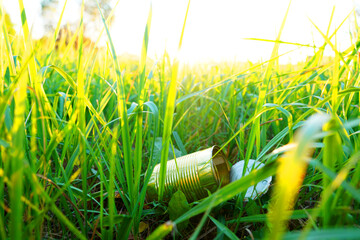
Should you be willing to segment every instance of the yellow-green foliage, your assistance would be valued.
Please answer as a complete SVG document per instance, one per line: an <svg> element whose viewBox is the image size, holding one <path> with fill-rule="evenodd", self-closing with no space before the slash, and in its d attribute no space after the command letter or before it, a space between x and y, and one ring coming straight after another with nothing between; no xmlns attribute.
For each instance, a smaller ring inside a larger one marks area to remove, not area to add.
<svg viewBox="0 0 360 240"><path fill-rule="evenodd" d="M360 169L359 162L359 98L360 86L358 49L360 45L356 31L353 36L355 43L344 52L337 51L336 32L323 33L324 45L314 49L314 56L299 64L282 66L277 63L280 33L269 61L258 63L223 62L193 65L184 65L176 58L165 53L158 59L148 59L147 52L152 13L150 8L144 33L143 44L139 48L139 56L117 56L104 15L100 14L104 28L102 32L107 39L107 48L83 36L83 25L73 32L61 27L62 14L53 34L36 41L31 38L23 5L19 0L22 20L22 33L14 33L5 13L1 8L0 61L0 239L32 239L53 238L108 239L133 237L156 239L172 232L178 238L214 237L247 237L275 239L300 237L353 239L359 236ZM221 146L231 164L242 159L255 159L266 164L264 168L254 171L247 176L224 187L208 197L190 205L184 214L169 222L168 203L160 201L150 202L146 201L146 187L155 164L161 162L163 167L161 181L164 177L167 158L174 154L169 148L183 155L217 144ZM274 184L265 196L247 204L235 196L257 182L275 174ZM326 45L333 49L334 57L324 59L323 52ZM176 224L189 221L179 233ZM179 46L186 35L185 20ZM162 143L163 148L155 147L155 143Z"/></svg>

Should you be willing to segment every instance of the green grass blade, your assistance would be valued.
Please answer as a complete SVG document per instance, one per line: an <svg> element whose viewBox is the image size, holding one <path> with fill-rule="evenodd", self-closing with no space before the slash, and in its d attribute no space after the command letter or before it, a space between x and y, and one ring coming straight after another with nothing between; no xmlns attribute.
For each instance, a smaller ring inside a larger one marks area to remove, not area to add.
<svg viewBox="0 0 360 240"><path fill-rule="evenodd" d="M139 200L142 198L142 194L138 194L140 190L140 183L143 157L142 153L143 149L143 107L145 99L145 95L146 89L145 90L146 74L146 66L148 46L152 15L152 4L150 7L147 22L145 28L142 47L140 61L139 63L140 69L138 87L137 91L138 95L138 109L136 125L136 141L135 145L134 176L134 184L136 188L135 193L138 195L133 197ZM139 208L139 211L136 212L136 219L134 222L134 233L137 234L139 227L140 219L142 208ZM143 201L140 202L141 206Z"/></svg>
<svg viewBox="0 0 360 240"><path fill-rule="evenodd" d="M162 200L164 193L165 180L166 170L166 165L168 158L168 152L171 133L172 131L173 115L175 107L175 103L177 88L178 70L179 66L179 62L177 58L175 58L173 63L172 70L171 78L168 95L166 103L166 110L164 120L164 124L162 142L162 146L160 166L159 181L159 200ZM182 45L182 41L185 29L186 22L189 9L190 5L190 0L188 2L188 3L184 21L180 39L178 49L179 52Z"/></svg>
<svg viewBox="0 0 360 240"><path fill-rule="evenodd" d="M83 45L84 25L83 20L85 4L83 0L81 6L80 26L79 27L80 29L78 37L78 42L79 46L78 51L77 79L77 92L76 107L78 114L78 126L79 130L78 141L80 151L78 156L79 158L79 164L81 165L82 183L83 199L87 199L87 184L88 166L86 154L86 145L84 140L81 135L85 135L85 128L86 124L85 113L86 110L85 105L85 73L83 65L84 60L83 59ZM87 202L83 200L83 207L85 219L85 222L87 222ZM84 224L83 233L85 234L88 232L86 223Z"/></svg>
<svg viewBox="0 0 360 240"><path fill-rule="evenodd" d="M260 111L265 102L266 92L267 94L269 82L272 74L275 58L278 54L278 49L280 44L279 42L287 17L290 8L291 2L290 1L286 12L281 25L275 44L271 55L271 59L274 59L268 63L268 65L264 74L263 81L261 85L258 100L256 106L255 115ZM261 152L259 148L260 138L260 118L257 118L253 124L251 130L246 150L245 162L244 166L244 170L243 174L245 174L246 167L250 158L252 154L254 143L257 138L257 153Z"/></svg>
<svg viewBox="0 0 360 240"><path fill-rule="evenodd" d="M25 140L24 121L24 116L26 108L25 102L27 97L26 90L27 80L28 80L27 76L23 74L20 78L18 85L18 90L15 94L15 116L13 124L11 131L12 139L10 150L10 162L11 170L10 179L12 187L10 190L11 221L10 228L10 234L11 238L16 239L22 239L23 225L23 203L21 199L23 192L23 168L26 161L25 152L23 146Z"/></svg>
<svg viewBox="0 0 360 240"><path fill-rule="evenodd" d="M142 158L143 144L143 107L145 91L146 71L147 52L148 46L152 15L152 6L150 6L147 22L145 28L141 53L140 64L139 62L140 69L138 87L137 91L138 95L138 109L136 125L136 137L134 161L134 183L136 188L135 192L138 193L140 188L140 178L142 166L143 156ZM134 200L135 198L138 196L134 196Z"/></svg>
<svg viewBox="0 0 360 240"><path fill-rule="evenodd" d="M4 37L5 45L7 53L6 55L7 57L9 68L10 73L11 75L15 75L16 73L15 65L12 51L11 44L9 39L7 27L5 23L3 23L2 26L2 32ZM4 12L2 4L1 3L0 12L0 16L2 17L4 16Z"/></svg>
<svg viewBox="0 0 360 240"><path fill-rule="evenodd" d="M65 9L68 0L65 0L60 16L55 29L53 37L47 58L47 61L45 65L48 65L51 59L52 54L55 48L56 43L60 29L61 24Z"/></svg>
<svg viewBox="0 0 360 240"><path fill-rule="evenodd" d="M170 221L167 222L161 225L146 238L148 240L157 240L162 239L166 236L173 230L174 226L174 224Z"/></svg>
<svg viewBox="0 0 360 240"><path fill-rule="evenodd" d="M239 239L232 231L223 224L214 218L210 216L208 217L211 219L221 232L222 232L229 238L233 240L235 240Z"/></svg>
<svg viewBox="0 0 360 240"><path fill-rule="evenodd" d="M335 169L336 164L342 164L342 146L341 139L339 135L336 130L337 128L337 124L336 119L333 119L327 123L324 127L324 131L333 131L333 133L328 136L324 137L324 149L323 162L324 166L330 169ZM332 206L332 201L328 200L323 210L323 223L325 228L329 226L331 220ZM323 188L326 189L331 183L331 179L326 175L328 174L323 173Z"/></svg>
<svg viewBox="0 0 360 240"><path fill-rule="evenodd" d="M99 5L98 0L97 2L99 11L101 15L103 24L104 24L110 45L110 49L112 54L113 61L115 68L116 72L117 90L118 109L119 115L121 119L120 121L123 150L125 166L126 177L128 188L128 192L130 196L130 200L133 205L136 201L136 199L132 199L135 191L134 187L133 164L131 158L131 146L128 123L127 114L126 102L125 87L119 64L115 50L115 48L111 38L110 33Z"/></svg>

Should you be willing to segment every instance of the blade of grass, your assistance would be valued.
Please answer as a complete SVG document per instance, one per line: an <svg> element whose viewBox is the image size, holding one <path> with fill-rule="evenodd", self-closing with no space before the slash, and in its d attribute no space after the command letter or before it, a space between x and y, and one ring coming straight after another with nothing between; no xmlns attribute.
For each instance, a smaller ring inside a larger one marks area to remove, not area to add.
<svg viewBox="0 0 360 240"><path fill-rule="evenodd" d="M53 37L49 51L47 55L47 60L45 65L47 66L51 60L52 54L54 51L56 43L60 29L61 24L63 16L67 3L68 0L65 0L60 16L58 22L57 20L57 25L55 29Z"/></svg>
<svg viewBox="0 0 360 240"><path fill-rule="evenodd" d="M28 77L24 74L22 74L19 80L18 89L15 93L14 99L15 101L15 108L13 125L11 129L11 136L12 142L10 148L10 163L11 169L10 180L12 187L10 190L10 201L11 213L10 234L11 238L16 239L22 239L23 225L23 214L24 208L21 199L23 192L23 170L24 162L26 162L25 151L23 146L25 139L24 120L24 116L26 108L25 102L27 96L26 92L26 88Z"/></svg>
<svg viewBox="0 0 360 240"><path fill-rule="evenodd" d="M147 237L147 240L157 240L162 239L172 231L174 227L174 224L170 221L167 222L161 225Z"/></svg>
<svg viewBox="0 0 360 240"><path fill-rule="evenodd" d="M268 215L268 220L269 230L267 234L267 239L281 239L286 229L286 223L291 215L291 211L294 207L296 198L306 172L307 164L307 160L311 155L312 149L312 144L314 140L314 135L321 131L322 127L330 118L326 115L314 115L307 121L302 129L296 134L294 141L296 147L284 155L280 160L280 165L276 177L276 184L270 204L270 209Z"/></svg>
<svg viewBox="0 0 360 240"><path fill-rule="evenodd" d="M128 209L131 212L137 199L133 199L134 194L135 190L134 186L133 165L131 158L131 145L129 132L129 128L127 116L126 99L125 86L121 72L114 45L111 38L110 33L101 10L97 0L97 6L103 22L107 34L114 65L115 66L117 86L117 90L118 110L120 118L121 133L122 139L124 159L125 165L125 169L128 191L130 197L130 201L132 205L132 209Z"/></svg>
<svg viewBox="0 0 360 240"><path fill-rule="evenodd" d="M341 145L342 145L340 137L336 130L338 123L337 125L336 119L332 118L324 127L324 131L333 131L333 133L328 136L324 137L324 149L323 162L324 166L330 169L335 169L336 164L342 162L342 149ZM328 200L323 210L323 227L328 228L331 220L332 210L332 201ZM323 189L325 189L331 184L331 180L326 173L323 173Z"/></svg>
<svg viewBox="0 0 360 240"><path fill-rule="evenodd" d="M212 201L203 215L201 219L194 232L189 239L190 240L194 240L198 239L198 234L199 236L200 232L206 221L209 216L210 213L213 207L213 203Z"/></svg>
<svg viewBox="0 0 360 240"><path fill-rule="evenodd" d="M88 221L87 210L87 201L84 200L87 198L87 177L88 173L86 151L86 145L81 135L85 135L85 109L85 105L84 101L85 97L85 76L83 62L83 45L84 25L83 20L85 4L84 0L82 0L81 7L81 11L78 41L79 46L78 51L77 77L77 98L76 107L78 114L78 123L79 133L78 137L79 153L79 160L78 164L80 164L81 168L82 181L83 201L84 221L86 222ZM85 223L82 229L84 236L88 231L87 226Z"/></svg>
<svg viewBox="0 0 360 240"><path fill-rule="evenodd" d="M168 156L169 143L172 130L173 116L174 111L175 107L175 103L177 87L178 71L179 66L179 62L177 58L175 58L172 68L171 79L166 104L166 110L164 120L163 134L162 141L161 159L160 163L159 184L158 190L159 194L158 196L160 201L162 200L164 193L165 180L166 172L166 167ZM181 34L178 47L178 52L181 50L182 42L188 13L190 5L190 0L188 2L188 3Z"/></svg>
<svg viewBox="0 0 360 240"><path fill-rule="evenodd" d="M239 239L232 231L223 224L214 218L210 216L209 217L219 229L222 232L229 238L233 240L235 240Z"/></svg>
<svg viewBox="0 0 360 240"><path fill-rule="evenodd" d="M115 157L117 154L117 148L116 144L117 140L117 127L115 127L114 132L115 133L112 140L111 145L111 158L109 159L110 165L110 173L109 180L110 178L109 187L108 197L109 213L109 232L108 236L109 239L113 239L114 225L114 217L117 213L115 204L114 193L115 169Z"/></svg>
<svg viewBox="0 0 360 240"><path fill-rule="evenodd" d="M261 152L259 148L260 138L260 118L256 118L254 122L251 129L249 138L246 150L245 161L244 165L243 174L244 176L247 166L248 162L251 157L255 140L257 138L257 153ZM268 88L269 83L272 73L272 69L274 64L274 60L269 62L264 75L262 85L261 83L259 95L255 110L255 116L260 111L264 104L266 100L265 99ZM291 1L290 1L284 17L281 26L271 55L271 59L275 59L278 54L278 49L280 44L279 42L287 17L291 5Z"/></svg>
<svg viewBox="0 0 360 240"><path fill-rule="evenodd" d="M332 48L336 55L338 55L338 56L344 64L344 67L348 70L350 70L348 64L345 60L342 54L338 51L336 47L330 40L319 28L310 18L309 20L312 24L318 31L322 36L328 45Z"/></svg>
<svg viewBox="0 0 360 240"><path fill-rule="evenodd" d="M304 47L317 48L316 46L308 44L303 44L299 43L291 42L276 40L265 39L255 38L242 38L245 40L259 41L268 42L278 43L282 44L286 44L298 46Z"/></svg>
<svg viewBox="0 0 360 240"><path fill-rule="evenodd" d="M143 158L142 154L143 148L143 107L145 95L146 68L147 54L149 38L151 24L152 14L152 6L150 3L150 7L147 22L145 28L142 46L140 62L139 63L140 69L138 86L137 90L138 98L138 109L136 121L136 138L134 160L134 183L136 188L134 193L137 195L140 189L140 184L142 164ZM135 224L134 229L136 235L138 228L138 224ZM134 196L133 199L135 199L139 196Z"/></svg>
<svg viewBox="0 0 360 240"><path fill-rule="evenodd" d="M2 27L2 31L4 38L7 55L6 53L9 69L10 75L15 75L16 73L15 65L14 61L13 52L12 54L11 44L9 39L7 27L5 23L3 21ZM3 6L1 3L0 14L0 15L3 19L4 16L4 13Z"/></svg>

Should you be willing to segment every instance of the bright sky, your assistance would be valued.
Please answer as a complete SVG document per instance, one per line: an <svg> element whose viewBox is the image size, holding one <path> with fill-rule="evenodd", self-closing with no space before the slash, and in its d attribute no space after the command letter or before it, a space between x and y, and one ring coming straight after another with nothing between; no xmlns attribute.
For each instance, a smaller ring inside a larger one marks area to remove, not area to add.
<svg viewBox="0 0 360 240"><path fill-rule="evenodd" d="M274 44L257 41L243 40L247 38L275 39L290 0L192 0L190 6L181 54L181 58L184 62L191 63L210 60L221 61L221 60L256 61L269 59ZM321 35L313 26L309 20L310 18L325 34L327 29L332 10L335 4L335 13L332 26L332 30L341 23L354 8L354 6L360 6L360 0L293 0L281 39L284 41L321 46L324 41ZM152 0L153 11L149 45L149 57L161 56L166 47L171 56L175 56L188 0ZM111 34L118 54L127 53L140 55L143 35L150 4L150 0L121 0L115 12L115 20L111 28ZM40 0L24 0L25 7L33 37L38 39L44 33L43 22L40 15ZM338 33L337 38L340 51L348 48L351 44L350 32L353 15L352 18L344 24ZM80 13L78 1L68 0L63 22L69 21L74 22L79 21ZM4 0L3 5L14 23L20 28L20 18L17 0ZM313 50L309 48L303 48L280 59L282 63L289 61L295 62L304 60L307 55L311 55ZM280 53L286 52L296 48L296 46L281 44ZM53 18L58 19L64 0L59 0L59 9ZM94 38L98 37L98 33L94 33ZM329 49L328 54L332 54Z"/></svg>

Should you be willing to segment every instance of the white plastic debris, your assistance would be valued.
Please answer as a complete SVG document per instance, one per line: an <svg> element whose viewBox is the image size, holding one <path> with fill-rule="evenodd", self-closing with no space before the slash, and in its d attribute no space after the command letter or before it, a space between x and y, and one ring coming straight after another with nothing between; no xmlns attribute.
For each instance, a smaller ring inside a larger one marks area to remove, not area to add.
<svg viewBox="0 0 360 240"><path fill-rule="evenodd" d="M267 192L269 187L272 180L271 176L267 178L256 184L256 187L252 186L247 189L244 199L247 202L249 198L253 200ZM244 166L245 161L243 160L242 160L232 166L230 172L230 182L232 182L242 178L242 174ZM245 176L255 169L258 169L264 166L264 164L260 162L255 160L249 159L249 161L246 169Z"/></svg>

